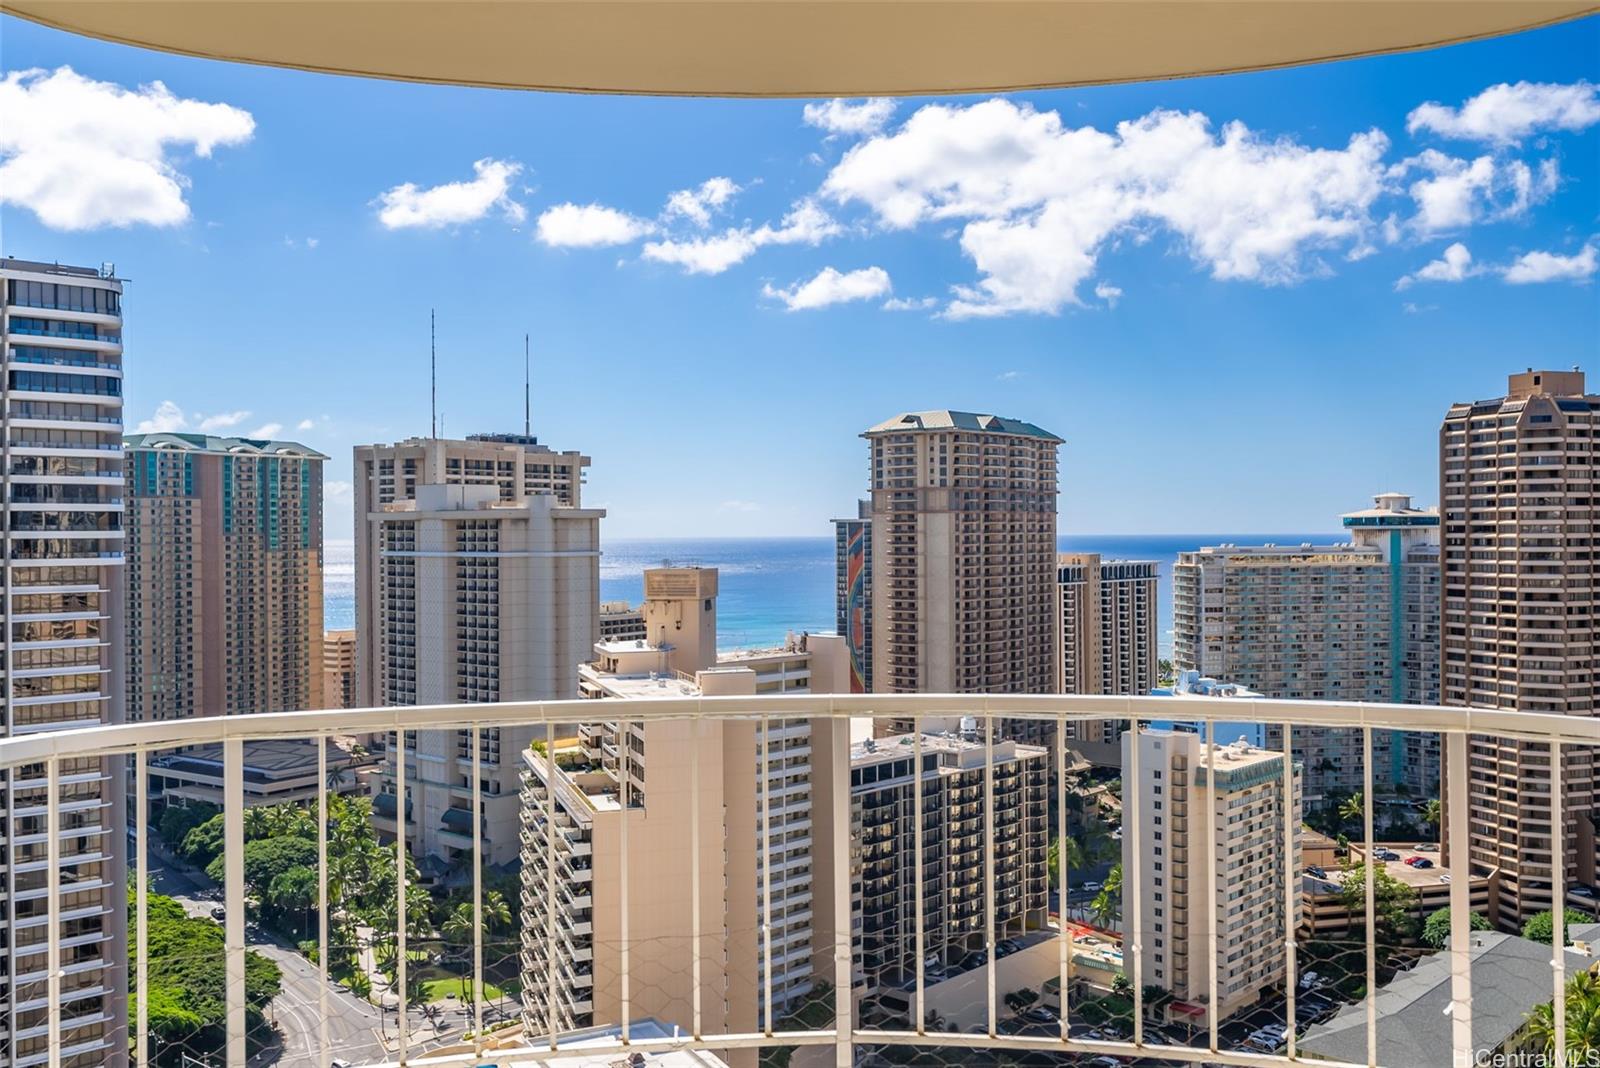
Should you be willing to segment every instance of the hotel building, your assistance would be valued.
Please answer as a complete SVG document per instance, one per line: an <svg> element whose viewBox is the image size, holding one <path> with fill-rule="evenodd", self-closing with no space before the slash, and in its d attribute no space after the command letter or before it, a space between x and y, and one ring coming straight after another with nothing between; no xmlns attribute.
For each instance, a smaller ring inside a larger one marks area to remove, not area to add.
<svg viewBox="0 0 1600 1068"><path fill-rule="evenodd" d="M866 430L871 470L872 664L874 692L995 693L1050 693L1055 688L1057 451L1062 439L1030 423L989 415L944 410L902 414ZM1006 725L1024 741L1042 741L1050 732L1044 722L1019 721Z"/></svg>
<svg viewBox="0 0 1600 1068"><path fill-rule="evenodd" d="M478 434L463 439L411 438L397 443L357 446L353 452L357 666L355 700L358 707L381 705L380 655L377 644L381 606L374 593L378 588L377 517L387 504L414 498L420 485L467 485L495 487L502 501L518 501L533 495L550 494L559 505L580 508L583 471L591 461L576 451L557 452L538 444L536 437L513 434Z"/></svg>
<svg viewBox="0 0 1600 1068"><path fill-rule="evenodd" d="M1159 566L1153 561L1104 560L1094 553L1060 553L1056 562L1056 607L1058 622L1055 669L1056 692L1071 694L1143 695L1150 692L1158 683L1157 607ZM1105 720L1072 723L1069 728L1083 755L1095 763L1114 764L1120 761L1122 724Z"/></svg>
<svg viewBox="0 0 1600 1068"><path fill-rule="evenodd" d="M4 560L5 669L0 682L7 736L121 722L124 718L122 282L109 271L0 258L0 354L6 367L0 432L6 449L1 498L8 547ZM44 763L13 772L0 799L5 866L0 871L0 899L7 942L0 978L0 1066L44 1065L57 1053L64 1068L126 1064L129 1038L126 1022L126 928L124 802L119 782L123 761L62 760L59 798L49 798ZM51 1051L46 1007L49 937L47 809L59 806L61 1046Z"/></svg>
<svg viewBox="0 0 1600 1068"><path fill-rule="evenodd" d="M845 638L851 660L851 693L872 693L872 599L871 502L860 501L857 518L835 519L836 579L836 632Z"/></svg>
<svg viewBox="0 0 1600 1068"><path fill-rule="evenodd" d="M178 433L151 433L126 436L127 715L131 722L323 708L323 455L298 443Z"/></svg>
<svg viewBox="0 0 1600 1068"><path fill-rule="evenodd" d="M354 629L324 630L322 670L323 674L323 707L332 709L357 708L355 701L356 651L356 635Z"/></svg>
<svg viewBox="0 0 1600 1068"><path fill-rule="evenodd" d="M1378 494L1373 508L1344 516L1352 542L1326 545L1214 546L1180 554L1174 569L1174 666L1248 687L1270 698L1404 703L1435 701L1437 676L1428 666L1438 658L1439 634L1432 607L1438 585L1439 519L1437 511L1414 508L1408 495ZM1294 756L1304 761L1308 797L1360 791L1364 780L1360 731L1307 727L1294 733ZM1438 794L1437 739L1384 731L1374 735L1374 784L1385 791L1402 785L1424 797ZM1267 724L1267 746L1281 747L1281 725Z"/></svg>
<svg viewBox="0 0 1600 1068"><path fill-rule="evenodd" d="M644 639L645 631L642 614L626 601L606 601L599 604L600 641L625 641Z"/></svg>
<svg viewBox="0 0 1600 1068"><path fill-rule="evenodd" d="M598 636L599 510L569 507L553 492L517 493L509 500L495 484L415 485L411 497L386 504L367 518L371 536L357 560L358 572L376 578L370 595L379 610L375 638L379 687L375 704L400 706L484 702L550 700L577 697L576 673ZM471 853L474 755L469 731L407 731L400 750L391 744L374 801L374 819L380 833L397 833L396 760L406 760L405 836L426 873L454 867ZM485 861L499 865L517 858L519 755L538 734L534 727L482 728L479 746Z"/></svg>
<svg viewBox="0 0 1600 1068"><path fill-rule="evenodd" d="M1285 978L1284 940L1299 924L1299 895L1294 895L1295 916L1285 917L1285 818L1297 829L1301 818L1300 765L1293 767L1293 791L1286 804L1282 752L1258 749L1242 741L1208 749L1203 738L1190 732L1148 729L1123 735L1123 768L1131 767L1130 749L1138 745L1137 831L1124 824L1122 870L1142 873L1137 892L1125 878L1123 928L1142 932L1141 981L1168 989L1175 999L1169 1011L1200 1025L1214 1012L1219 1021L1256 1002L1264 990L1282 986ZM1214 956L1217 971L1216 1004L1210 1005L1210 966ZM1298 835L1288 871L1300 871ZM1207 849L1208 821L1215 832L1214 848Z"/></svg>
<svg viewBox="0 0 1600 1068"><path fill-rule="evenodd" d="M689 847L698 821L701 996L705 1027L749 1032L762 1026L769 959L774 1014L811 988L813 892L812 720L785 719L766 721L593 721L580 726L576 744L553 755L527 748L522 755L522 975L524 1021L536 1034L550 1028L552 1006L560 1030L621 1022L622 880L627 879L630 1010L688 1027L694 1002L692 922L695 854ZM673 698L799 692L841 692L848 684L844 643L834 635L807 635L778 649L716 654L716 572L713 568L658 568L645 571L645 640L597 643L579 678L584 697ZM770 957L763 929L768 921L770 892ZM547 834L553 804L555 841Z"/></svg>
<svg viewBox="0 0 1600 1068"><path fill-rule="evenodd" d="M1451 406L1440 432L1441 497L1444 515L1442 704L1594 717L1600 692L1600 562L1600 395L1587 394L1582 371L1528 371L1510 376L1506 396ZM1549 749L1543 744L1474 736L1470 745L1470 860L1478 873L1499 869L1496 922L1514 928L1532 912L1551 908L1552 844ZM1565 828L1553 831L1555 840L1565 843L1567 878L1595 884L1594 799L1595 750L1570 747L1563 754L1561 790Z"/></svg>
<svg viewBox="0 0 1600 1068"><path fill-rule="evenodd" d="M916 973L915 903L919 893L923 903L924 955L952 963L964 953L985 948L986 855L993 852L995 869L995 940L1044 927L1047 909L1047 781L1051 764L1047 750L999 739L993 745L992 836L985 831L986 748L974 723L962 731L923 734L919 770L916 737L909 733L849 742L849 824L852 843L852 933L855 994L866 997L898 989ZM823 892L816 900L817 929L830 937L819 938L815 964L819 974L831 976L832 932L837 926L832 896ZM834 798L844 794L818 785L815 802L817 827L832 827ZM921 886L917 883L914 809L918 789L922 794L924 871ZM831 855L818 855L816 877L820 886L832 885ZM828 764L831 740L818 742L819 766Z"/></svg>

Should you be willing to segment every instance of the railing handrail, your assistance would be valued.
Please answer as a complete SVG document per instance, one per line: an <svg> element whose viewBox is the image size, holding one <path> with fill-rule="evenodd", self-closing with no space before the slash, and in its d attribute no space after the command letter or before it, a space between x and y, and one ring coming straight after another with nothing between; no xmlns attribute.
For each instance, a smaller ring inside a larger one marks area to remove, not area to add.
<svg viewBox="0 0 1600 1068"><path fill-rule="evenodd" d="M774 694L758 695L606 699L603 709L584 699L277 712L108 725L0 739L0 770L52 758L100 757L212 742L336 736L398 730L443 730L574 723L598 719L636 720L893 717L965 716L1047 720L1133 719L1187 722L1248 723L1418 731L1449 735L1485 734L1528 741L1583 745L1600 745L1600 718L1494 709L1355 702L1212 697L1196 699L1153 696L930 694Z"/></svg>

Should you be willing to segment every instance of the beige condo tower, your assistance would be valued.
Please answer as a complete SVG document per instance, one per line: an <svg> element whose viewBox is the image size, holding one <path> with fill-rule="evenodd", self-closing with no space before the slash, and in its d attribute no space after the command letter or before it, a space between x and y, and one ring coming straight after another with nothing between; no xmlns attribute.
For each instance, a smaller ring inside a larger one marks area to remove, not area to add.
<svg viewBox="0 0 1600 1068"><path fill-rule="evenodd" d="M1600 693L1600 566L1596 557L1600 534L1600 395L1586 394L1583 372L1530 370L1509 376L1506 396L1451 406L1440 432L1443 600L1441 704L1594 717ZM1552 907L1553 840L1563 844L1568 887L1574 878L1595 883L1594 749L1567 748L1560 773L1564 828L1551 828L1551 764L1547 745L1478 736L1471 740L1469 787L1471 863L1476 873L1500 872L1494 917L1503 927L1516 928L1529 914Z"/></svg>

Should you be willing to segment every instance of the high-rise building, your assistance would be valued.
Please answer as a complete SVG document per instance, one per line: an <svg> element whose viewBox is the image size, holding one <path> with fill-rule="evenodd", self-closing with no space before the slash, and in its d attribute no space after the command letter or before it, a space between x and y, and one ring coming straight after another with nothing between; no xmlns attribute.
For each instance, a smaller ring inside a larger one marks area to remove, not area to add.
<svg viewBox="0 0 1600 1068"><path fill-rule="evenodd" d="M124 719L122 283L111 272L6 258L0 261L0 344L5 370L1 432L6 453L0 502L8 538L4 564L6 669L0 687L7 736L120 722ZM127 1063L126 961L116 950L126 944L126 824L120 760L87 759L60 762L61 1014L60 1063L73 1068ZM7 903L5 967L0 968L0 1065L44 1065L50 1058L46 997L48 977L47 814L58 800L48 797L44 763L15 772L0 793L0 827L6 864L0 870L0 895Z"/></svg>
<svg viewBox="0 0 1600 1068"><path fill-rule="evenodd" d="M859 501L857 518L834 519L836 548L836 631L845 638L851 659L851 693L872 693L872 626L871 505L869 501Z"/></svg>
<svg viewBox="0 0 1600 1068"><path fill-rule="evenodd" d="M986 747L976 726L969 722L965 730L923 734L921 769L917 769L915 735L858 738L850 742L849 825L853 844L851 918L856 994L867 997L899 989L916 974L916 897L923 898L924 955L949 964L986 946L986 856L993 852L995 868L995 940L1045 926L1047 906L1047 782L1050 762L1047 750L1002 739L993 743L993 835L985 834ZM847 794L817 788L815 827L831 828L834 804ZM832 894L822 892L814 900L818 932L832 932L838 925ZM917 883L914 808L917 789L922 793L924 870L921 885ZM815 967L831 977L832 936L818 939ZM816 764L829 763L832 737L818 734ZM817 861L832 878L829 856Z"/></svg>
<svg viewBox="0 0 1600 1068"><path fill-rule="evenodd" d="M902 414L866 430L871 465L872 667L875 692L1050 693L1054 688L1056 629L1055 586L1058 437L1032 424L989 415L944 410ZM1006 726L1024 740L1046 740L1043 721L1017 721Z"/></svg>
<svg viewBox="0 0 1600 1068"><path fill-rule="evenodd" d="M337 709L358 707L355 702L356 650L356 634L353 628L324 631L322 670L323 674L323 707Z"/></svg>
<svg viewBox="0 0 1600 1068"><path fill-rule="evenodd" d="M1056 692L1073 694L1145 695L1158 683L1157 611L1159 566L1153 561L1105 560L1095 553L1062 553L1057 556L1056 607L1058 622L1055 670ZM1083 756L1094 762L1115 764L1121 757L1120 736L1126 725L1118 721L1098 720L1072 723L1069 728Z"/></svg>
<svg viewBox="0 0 1600 1068"><path fill-rule="evenodd" d="M1374 507L1345 516L1351 542L1325 545L1214 546L1180 554L1174 569L1174 666L1248 687L1270 698L1394 703L1434 701L1437 693L1428 663L1437 657L1438 631L1430 605L1438 582L1438 512L1414 508L1408 495L1378 494ZM1304 760L1308 797L1357 792L1364 784L1361 736L1358 730L1310 727L1294 731L1294 756ZM1437 788L1437 743L1385 731L1374 737L1374 785L1387 790L1401 785L1431 797ZM1267 745L1281 747L1281 725L1268 724Z"/></svg>
<svg viewBox="0 0 1600 1068"><path fill-rule="evenodd" d="M646 635L641 611L625 601L604 601L599 606L600 641L617 641L642 640Z"/></svg>
<svg viewBox="0 0 1600 1068"><path fill-rule="evenodd" d="M576 698L576 672L598 637L599 522L605 511L570 507L553 492L520 493L507 500L495 484L446 484L417 484L412 496L382 506L373 516L368 558L357 556L358 574L370 571L375 579L378 704L399 706ZM469 731L408 731L399 745L389 745L373 815L380 834L397 832L396 761L406 760L406 836L414 854L450 867L471 854L474 752ZM534 727L483 727L479 745L484 857L491 864L516 858L519 754L537 734Z"/></svg>
<svg viewBox="0 0 1600 1068"><path fill-rule="evenodd" d="M323 455L297 443L179 433L149 433L126 436L127 716L133 721L274 712L323 707Z"/></svg>
<svg viewBox="0 0 1600 1068"><path fill-rule="evenodd" d="M1441 500L1444 517L1442 578L1443 644L1441 704L1594 717L1600 692L1600 477L1600 395L1586 394L1582 371L1529 371L1510 375L1506 396L1451 406L1440 433ZM1550 753L1544 744L1474 736L1470 748L1470 858L1475 871L1500 870L1496 919L1513 928L1533 912L1552 908L1553 841L1563 845L1568 876L1595 883L1594 806L1595 750L1567 747L1563 754L1561 789L1565 828L1550 825Z"/></svg>
<svg viewBox="0 0 1600 1068"><path fill-rule="evenodd" d="M707 1028L756 1031L764 1018L769 914L774 1014L811 989L812 842L820 830L812 818L811 720L786 718L767 721L595 720L579 726L576 748L547 755L531 747L522 754L523 1017L537 1033L549 1028L553 1008L558 1029L620 1022L621 880L628 879L631 1010L687 1026L693 1000L692 940L693 824L699 820L702 1003ZM833 634L795 637L779 648L716 653L716 569L684 567L645 571L644 640L601 641L594 646L595 661L580 668L580 689L586 698L671 698L842 690L848 685L844 642ZM698 801L690 799L691 760L698 760ZM546 834L548 804L555 805L555 842ZM550 986L553 925L555 987Z"/></svg>
<svg viewBox="0 0 1600 1068"><path fill-rule="evenodd" d="M378 639L380 606L375 597L379 554L374 550L379 511L389 503L412 499L421 485L484 485L496 487L501 500L518 501L535 494L551 494L559 505L580 508L583 471L591 461L576 451L557 452L539 444L535 437L515 434L479 434L464 439L412 438L393 444L359 445L354 451L353 475L357 654L356 703L359 708L381 704Z"/></svg>
<svg viewBox="0 0 1600 1068"><path fill-rule="evenodd" d="M1298 927L1298 894L1294 898L1295 915L1285 920L1285 862L1292 873L1300 870L1298 835L1292 857L1285 857L1285 818L1297 829L1301 825L1300 764L1294 765L1292 795L1285 800L1283 752L1256 748L1243 741L1208 748L1203 737L1189 732L1148 729L1123 735L1123 768L1131 767L1130 748L1139 745L1137 785L1137 800L1138 834L1124 825L1122 871L1140 873L1138 893L1124 877L1124 931L1142 930L1142 982L1169 990L1176 1004L1201 1012L1189 1022L1204 1024L1210 1011L1220 1020L1257 1001L1262 991L1284 983L1286 933ZM1217 968L1216 1004L1208 1004L1212 960ZM1208 820L1214 824L1214 848L1207 848Z"/></svg>

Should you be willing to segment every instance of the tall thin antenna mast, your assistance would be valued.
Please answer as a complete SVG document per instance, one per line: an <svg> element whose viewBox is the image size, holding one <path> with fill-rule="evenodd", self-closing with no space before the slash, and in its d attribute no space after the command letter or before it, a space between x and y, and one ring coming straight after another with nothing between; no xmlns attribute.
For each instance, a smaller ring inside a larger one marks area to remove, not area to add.
<svg viewBox="0 0 1600 1068"><path fill-rule="evenodd" d="M434 310L430 308L430 374L431 396L431 437L438 439L437 398L436 355L436 341L435 314Z"/></svg>
<svg viewBox="0 0 1600 1068"><path fill-rule="evenodd" d="M530 376L529 335L525 332L525 412L524 437L531 436L531 397Z"/></svg>

